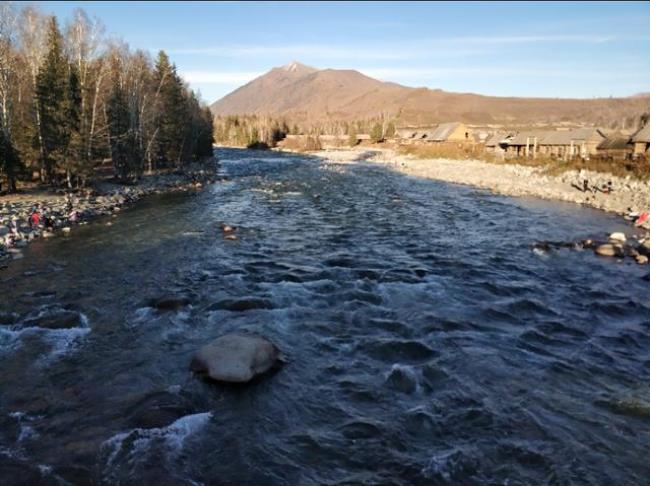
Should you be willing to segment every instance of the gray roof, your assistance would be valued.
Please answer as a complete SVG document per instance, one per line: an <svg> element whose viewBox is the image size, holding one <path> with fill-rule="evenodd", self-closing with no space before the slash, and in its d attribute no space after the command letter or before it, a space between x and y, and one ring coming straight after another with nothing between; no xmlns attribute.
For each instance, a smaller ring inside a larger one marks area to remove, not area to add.
<svg viewBox="0 0 650 486"><path fill-rule="evenodd" d="M502 143L504 143L507 141L508 135L506 132L496 132L493 134L486 140L485 145L488 147L495 147Z"/></svg>
<svg viewBox="0 0 650 486"><path fill-rule="evenodd" d="M607 138L600 143L597 147L598 150L619 150L632 149L633 145L630 140L630 137L623 136L620 134L616 134Z"/></svg>
<svg viewBox="0 0 650 486"><path fill-rule="evenodd" d="M599 129L593 128L582 128L578 129L557 131L550 130L542 131L527 131L518 133L514 138L507 143L510 145L526 145L528 138L528 143L532 144L535 137L537 140L537 145L569 145L573 142L592 141L596 142L604 140L606 138Z"/></svg>
<svg viewBox="0 0 650 486"><path fill-rule="evenodd" d="M641 142L650 143L650 123L648 123L642 128L638 131L632 136L632 141L635 142Z"/></svg>
<svg viewBox="0 0 650 486"><path fill-rule="evenodd" d="M446 141L449 137L461 124L460 122L451 122L449 123L440 124L432 133L431 131L428 137L427 135L427 140L438 141Z"/></svg>

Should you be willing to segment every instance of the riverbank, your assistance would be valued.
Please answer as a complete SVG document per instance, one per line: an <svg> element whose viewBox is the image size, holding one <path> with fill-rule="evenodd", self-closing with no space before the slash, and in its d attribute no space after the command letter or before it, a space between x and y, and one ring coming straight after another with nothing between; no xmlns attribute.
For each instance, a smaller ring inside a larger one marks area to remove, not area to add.
<svg viewBox="0 0 650 486"><path fill-rule="evenodd" d="M137 184L129 185L106 181L98 181L90 187L73 193L69 203L66 197L65 191L41 190L8 195L0 197L0 268L6 265L6 260L23 258L22 250L28 243L37 239L69 234L76 225L84 225L99 216L114 215L125 207L133 204L148 195L179 191L198 190L205 185L216 181L217 164L215 158L204 162L188 165L183 170L144 176ZM34 226L29 224L30 215L36 207L41 218L39 224ZM46 228L45 217L51 219L51 226Z"/></svg>
<svg viewBox="0 0 650 486"><path fill-rule="evenodd" d="M367 148L339 150L321 150L309 154L339 163L371 162L411 176L432 179L484 188L500 194L511 196L531 196L586 205L625 216L650 210L650 182L617 177L607 174L589 171L568 171L559 175L549 175L544 168L502 163L491 163L479 160L419 159L409 155L398 154L391 149ZM612 192L608 194L598 191L581 191L584 179L589 181L589 186L601 188L611 182ZM650 220L641 226L650 230Z"/></svg>

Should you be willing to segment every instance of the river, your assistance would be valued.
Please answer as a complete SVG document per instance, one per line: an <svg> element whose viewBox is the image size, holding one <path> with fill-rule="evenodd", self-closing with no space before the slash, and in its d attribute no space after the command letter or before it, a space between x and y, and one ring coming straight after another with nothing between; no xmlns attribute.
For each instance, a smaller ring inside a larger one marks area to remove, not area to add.
<svg viewBox="0 0 650 486"><path fill-rule="evenodd" d="M597 257L591 251L532 252L532 245L539 240L569 241L631 228L618 217L575 205L497 195L467 187L407 177L370 164L341 164L286 154L220 148L221 171L229 180L195 193L153 196L114 217L75 228L70 236L34 243L0 275L0 470L3 484L533 484L643 484L650 475L650 289L644 267ZM280 371L247 387L220 386L197 379L187 370L194 351L214 338L231 331L249 331L266 336L281 348L289 360ZM158 312L147 306L147 299L173 294L187 296L192 304L174 312ZM219 227L221 221L238 227L238 241L223 240ZM52 316L69 322L64 328L44 329L34 324Z"/></svg>

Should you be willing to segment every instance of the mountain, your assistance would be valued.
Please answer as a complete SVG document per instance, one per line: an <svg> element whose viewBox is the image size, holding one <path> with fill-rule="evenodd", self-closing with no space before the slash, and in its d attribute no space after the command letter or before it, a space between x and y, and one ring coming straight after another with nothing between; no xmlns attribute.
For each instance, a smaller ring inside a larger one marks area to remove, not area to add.
<svg viewBox="0 0 650 486"><path fill-rule="evenodd" d="M465 93L455 93L425 88L413 88L374 79L354 70L318 69L296 62L275 68L225 96L211 105L212 112L219 116L227 115L260 114L286 118L292 123L315 124L327 121L352 121L372 118L387 114L397 119L400 125L420 125L454 121L476 124L526 125L541 124L591 124L615 128L628 126L635 123L639 116L650 111L650 98L643 97L580 99L497 97Z"/></svg>

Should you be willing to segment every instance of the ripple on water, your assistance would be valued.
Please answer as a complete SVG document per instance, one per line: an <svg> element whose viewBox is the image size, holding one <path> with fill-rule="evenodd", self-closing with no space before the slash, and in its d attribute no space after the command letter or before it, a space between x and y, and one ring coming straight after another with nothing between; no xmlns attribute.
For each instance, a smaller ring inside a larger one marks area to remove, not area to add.
<svg viewBox="0 0 650 486"><path fill-rule="evenodd" d="M146 429L137 428L126 432L116 434L102 444L100 454L102 461L102 477L104 481L115 482L127 481L139 474L147 478L147 471L149 462L154 459L164 471L171 467L170 473L177 473L177 465L172 464L178 459L187 439L201 430L207 425L212 415L211 411L183 416L165 427ZM158 462L161 457L165 457L164 461Z"/></svg>

